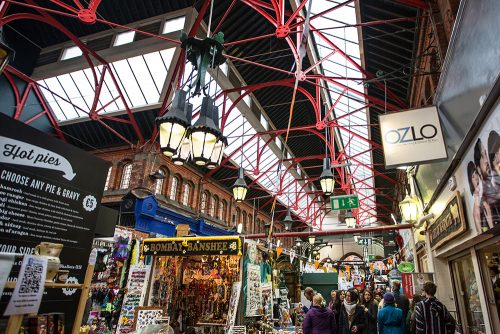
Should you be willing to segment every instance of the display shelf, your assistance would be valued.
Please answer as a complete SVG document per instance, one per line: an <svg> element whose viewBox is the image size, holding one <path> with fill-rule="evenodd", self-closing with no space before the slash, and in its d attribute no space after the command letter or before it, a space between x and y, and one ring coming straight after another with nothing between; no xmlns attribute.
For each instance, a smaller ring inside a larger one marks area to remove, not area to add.
<svg viewBox="0 0 500 334"><path fill-rule="evenodd" d="M215 327L217 326L222 327L226 325L225 323L209 323L203 322L199 322L195 324L197 325L195 326L199 326L201 327L205 326L206 327L211 326Z"/></svg>
<svg viewBox="0 0 500 334"><path fill-rule="evenodd" d="M67 288L78 289L82 289L84 285L82 284L62 283L51 283L46 282L45 284L45 288ZM5 287L7 289L14 289L16 285L16 281L12 281L10 282L6 282Z"/></svg>

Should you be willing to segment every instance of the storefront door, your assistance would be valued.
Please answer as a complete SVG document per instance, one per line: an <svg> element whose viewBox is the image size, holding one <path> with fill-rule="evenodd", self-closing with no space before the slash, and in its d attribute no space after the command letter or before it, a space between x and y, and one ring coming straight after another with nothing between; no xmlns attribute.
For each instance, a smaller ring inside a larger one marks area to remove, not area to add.
<svg viewBox="0 0 500 334"><path fill-rule="evenodd" d="M483 283L490 316L491 327L500 330L500 254L500 250L497 243L493 244L481 249L478 253L482 274Z"/></svg>
<svg viewBox="0 0 500 334"><path fill-rule="evenodd" d="M460 316L462 330L464 334L481 334L486 333L485 328L483 314L480 303L476 278L473 267L471 255L468 254L452 261L451 262L453 280L456 298Z"/></svg>

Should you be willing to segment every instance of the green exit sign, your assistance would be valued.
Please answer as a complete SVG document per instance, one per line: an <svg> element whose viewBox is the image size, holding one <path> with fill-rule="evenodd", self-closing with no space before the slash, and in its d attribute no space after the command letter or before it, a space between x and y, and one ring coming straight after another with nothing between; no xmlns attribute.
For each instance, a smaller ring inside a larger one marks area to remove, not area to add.
<svg viewBox="0 0 500 334"><path fill-rule="evenodd" d="M340 210L355 209L359 207L359 203L358 196L356 195L346 195L344 196L338 196L330 197L331 206L332 210Z"/></svg>

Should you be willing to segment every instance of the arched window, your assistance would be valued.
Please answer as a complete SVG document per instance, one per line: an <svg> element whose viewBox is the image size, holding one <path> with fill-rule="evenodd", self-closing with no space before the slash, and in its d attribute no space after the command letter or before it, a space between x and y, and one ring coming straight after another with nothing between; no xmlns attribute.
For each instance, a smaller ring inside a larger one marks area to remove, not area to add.
<svg viewBox="0 0 500 334"><path fill-rule="evenodd" d="M133 164L130 161L123 166L122 173L122 175L120 185L120 189L128 189L130 185L131 176Z"/></svg>
<svg viewBox="0 0 500 334"><path fill-rule="evenodd" d="M162 168L160 168L158 172L160 174L164 177L162 178L158 178L155 180L155 184L154 191L155 195L162 194L163 190L164 180L164 178L166 174L165 170Z"/></svg>
<svg viewBox="0 0 500 334"><path fill-rule="evenodd" d="M182 204L186 206L189 206L189 202L191 190L191 186L187 181L185 184L184 182L183 189Z"/></svg>
<svg viewBox="0 0 500 334"><path fill-rule="evenodd" d="M248 216L248 226L249 224L248 230L250 233L254 233L255 229L253 222L252 216L250 213Z"/></svg>
<svg viewBox="0 0 500 334"><path fill-rule="evenodd" d="M178 191L179 179L177 176L173 176L170 191L169 196L171 200L177 201L177 195Z"/></svg>
<svg viewBox="0 0 500 334"><path fill-rule="evenodd" d="M248 231L247 220L247 215L245 211L242 211L242 221L243 229L246 233Z"/></svg>
<svg viewBox="0 0 500 334"><path fill-rule="evenodd" d="M226 219L225 215L226 207L227 205L225 200L221 200L219 203L219 205L218 212L219 210L218 217L219 219L225 221Z"/></svg>
<svg viewBox="0 0 500 334"><path fill-rule="evenodd" d="M216 215L216 209L218 206L218 197L215 195L214 195L210 204L210 216L212 217L219 218Z"/></svg>
<svg viewBox="0 0 500 334"><path fill-rule="evenodd" d="M208 203L209 194L207 192L203 192L201 198L200 209L201 213L202 213L206 214Z"/></svg>
<svg viewBox="0 0 500 334"><path fill-rule="evenodd" d="M109 189L111 176L112 171L112 167L109 167L107 175L105 184L104 189L104 191L107 191Z"/></svg>
<svg viewBox="0 0 500 334"><path fill-rule="evenodd" d="M235 222L234 220L234 222L236 226L240 223L241 219L240 221L240 216L241 212L240 208L236 208Z"/></svg>
<svg viewBox="0 0 500 334"><path fill-rule="evenodd" d="M255 233L260 233L260 221L257 217L255 224Z"/></svg>

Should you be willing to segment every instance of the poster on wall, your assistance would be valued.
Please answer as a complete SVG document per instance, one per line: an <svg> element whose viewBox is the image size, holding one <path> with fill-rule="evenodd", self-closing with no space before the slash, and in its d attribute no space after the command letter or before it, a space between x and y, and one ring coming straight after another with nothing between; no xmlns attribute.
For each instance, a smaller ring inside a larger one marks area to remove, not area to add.
<svg viewBox="0 0 500 334"><path fill-rule="evenodd" d="M463 169L468 185L465 190L464 199L467 203L467 207L473 209L469 213L469 217L472 215L473 222L478 233L483 233L493 228L499 224L500 220L500 140L499 136L500 132L500 112L497 110L484 125L479 134L472 142L471 147L464 157L463 162L465 165Z"/></svg>
<svg viewBox="0 0 500 334"><path fill-rule="evenodd" d="M393 168L398 166L402 166L422 164L447 159L447 153L437 109L436 106L422 108L409 110L385 114L379 116L379 121L385 160L386 168Z"/></svg>
<svg viewBox="0 0 500 334"><path fill-rule="evenodd" d="M261 292L261 276L260 265L248 264L247 267L247 280L246 289L247 293L246 298L246 317L259 316L259 309L261 306L261 299L262 301Z"/></svg>
<svg viewBox="0 0 500 334"><path fill-rule="evenodd" d="M262 304L264 312L264 314L269 318L267 319L272 319L273 302L272 289L272 283L263 283L261 284Z"/></svg>
<svg viewBox="0 0 500 334"><path fill-rule="evenodd" d="M434 282L434 277L433 273L412 273L412 282L415 295L416 294L423 294L423 289L425 282L429 281Z"/></svg>
<svg viewBox="0 0 500 334"><path fill-rule="evenodd" d="M0 113L0 251L10 253L33 254L35 246L42 242L62 243L64 246L60 255L61 264L60 269L69 270L68 283L82 283L86 270L105 181L110 164L86 152ZM49 289L45 291L39 313L61 312L65 314L66 328L71 328L78 303L80 291L76 289ZM0 314L4 310L13 291L4 290L0 304ZM9 280L13 280L19 273L21 261L17 261L11 271Z"/></svg>

